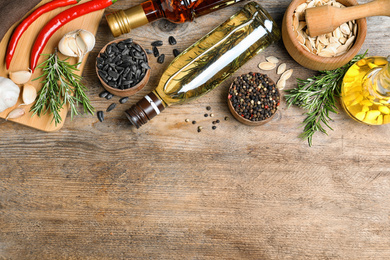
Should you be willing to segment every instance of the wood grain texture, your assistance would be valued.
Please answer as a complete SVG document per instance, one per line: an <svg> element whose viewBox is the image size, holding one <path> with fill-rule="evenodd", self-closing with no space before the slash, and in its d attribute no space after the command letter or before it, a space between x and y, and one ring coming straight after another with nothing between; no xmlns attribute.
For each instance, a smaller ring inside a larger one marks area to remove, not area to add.
<svg viewBox="0 0 390 260"><path fill-rule="evenodd" d="M172 47L167 44L168 35L174 35L178 41L177 49L190 45L239 9L240 4L182 25L176 25L161 21L134 30L129 35L146 48L152 40L163 39L165 44L160 50L167 55L165 64L161 65L151 58L152 73L148 85L125 104L106 114L103 124L93 115L78 116L71 122L69 117L59 132L46 133L0 119L0 259L390 259L390 151L390 126L373 127L356 123L342 111L335 116L328 136L315 134L312 148L308 147L306 141L298 138L304 116L303 111L294 107L289 108L282 102L280 111L270 123L259 127L244 126L231 117L226 102L228 80L211 93L191 103L169 108L138 130L131 127L123 112L155 87L164 69L173 58ZM105 110L117 97L109 101L97 97L103 89L95 75L94 60L100 48L113 39L103 18L98 31L98 44L87 61L83 76L89 89L88 94L97 110ZM390 52L388 22L388 17L368 17L368 34L361 53L368 49L371 55L387 56ZM305 78L315 73L301 67L291 59L281 41L256 56L233 76L250 71L258 71L257 64L270 55L276 56L294 70L293 78L287 81L287 88L295 87L295 77ZM280 25L289 0L276 1L260 1ZM117 1L107 12L128 7L142 1ZM209 104L212 108L215 118L203 117ZM212 121L218 118L221 122L216 130L211 130ZM196 125L184 122L186 118L197 121ZM203 132L197 133L197 125L203 125ZM277 75L273 72L268 75L276 81ZM230 121L221 120L229 115Z"/></svg>
<svg viewBox="0 0 390 260"><path fill-rule="evenodd" d="M33 23L23 35L20 39L10 67L9 71L6 70L5 59L6 52L9 40L14 29L19 23L10 28L0 43L0 76L7 77L10 71L28 70L29 66L29 60L31 49L37 36L46 23L50 21L56 15L70 7L59 8L44 14ZM57 46L62 36L69 32L82 28L89 31L94 34L97 32L104 10L100 10L75 19L62 27L53 35L43 51L43 54L51 54ZM65 120L56 125L52 120L52 116L47 114L40 117L34 116L32 112L29 112L32 105L24 107L26 115L17 119L9 119L12 121L44 131L58 131L64 124ZM11 111L24 102L19 97L19 100L15 106L0 113L0 118L6 118L10 111ZM75 73L81 76L89 54L87 54L79 68L79 71ZM30 82L38 91L41 89L43 84L42 85L39 80ZM32 80L42 75L42 69L37 68L32 76ZM61 118L65 119L69 108L66 107L60 112ZM69 62L73 63L77 62L75 58L70 58ZM50 0L44 0L38 5L41 5L51 1ZM60 57L64 59L67 58L60 54ZM39 64L45 60L41 58ZM21 85L21 93L23 89Z"/></svg>

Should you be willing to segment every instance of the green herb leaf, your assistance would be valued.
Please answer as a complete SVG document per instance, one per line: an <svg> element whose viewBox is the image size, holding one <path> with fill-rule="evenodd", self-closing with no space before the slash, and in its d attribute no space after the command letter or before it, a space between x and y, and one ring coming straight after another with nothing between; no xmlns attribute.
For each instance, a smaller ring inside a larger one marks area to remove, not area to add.
<svg viewBox="0 0 390 260"><path fill-rule="evenodd" d="M307 138L309 146L312 146L312 138L315 132L319 131L325 134L327 134L325 127L326 127L333 131L328 122L332 120L328 112L337 113L338 109L336 105L336 101L335 97L339 97L341 93L341 85L344 75L353 64L366 56L367 50L364 54L355 56L350 62L343 66L334 70L326 71L320 71L319 74L311 78L305 80L301 79L297 79L297 87L286 91L288 94L285 96L288 106L295 105L308 111L306 114L307 116L303 122L304 128L303 133L299 136L304 139Z"/></svg>
<svg viewBox="0 0 390 260"><path fill-rule="evenodd" d="M71 119L73 119L73 115L78 115L77 105L82 104L85 113L94 113L94 109L85 93L87 89L81 82L82 78L74 72L78 70L76 65L72 65L67 62L67 59L63 60L60 60L56 51L55 53L43 55L47 57L47 59L37 67L44 69L43 70L43 74L34 80L42 79L43 86L39 92L35 104L32 106L30 111L39 116L44 115L48 113L53 116L52 121L54 121L57 126L62 120L60 112L65 106L69 106L71 111Z"/></svg>

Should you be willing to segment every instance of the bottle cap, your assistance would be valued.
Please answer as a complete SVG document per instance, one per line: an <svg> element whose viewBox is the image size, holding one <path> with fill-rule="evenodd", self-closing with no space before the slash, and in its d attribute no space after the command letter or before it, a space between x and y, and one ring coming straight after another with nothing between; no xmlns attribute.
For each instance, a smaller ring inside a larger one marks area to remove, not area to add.
<svg viewBox="0 0 390 260"><path fill-rule="evenodd" d="M149 22L143 9L141 5L137 5L124 11L122 10L117 11L106 15L107 22L112 33L115 38L123 34L129 33L133 29L139 27L148 23Z"/></svg>
<svg viewBox="0 0 390 260"><path fill-rule="evenodd" d="M137 129L139 128L153 118L161 113L165 108L161 100L152 92L151 92L125 112L126 115L129 120Z"/></svg>

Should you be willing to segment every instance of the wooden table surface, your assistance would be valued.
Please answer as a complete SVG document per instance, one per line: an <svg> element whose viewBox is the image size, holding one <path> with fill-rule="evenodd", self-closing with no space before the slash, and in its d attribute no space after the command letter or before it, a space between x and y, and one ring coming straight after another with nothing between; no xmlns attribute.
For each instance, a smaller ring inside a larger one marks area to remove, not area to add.
<svg viewBox="0 0 390 260"><path fill-rule="evenodd" d="M268 124L260 127L243 126L231 116L225 102L229 80L207 95L191 103L169 108L140 129L131 127L123 112L155 87L162 73L172 59L172 46L165 44L160 50L167 55L165 64L159 65L153 57L150 63L153 70L149 85L127 103L106 114L105 122L100 123L95 115L76 116L72 122L69 117L59 132L46 133L0 119L0 259L390 259L390 126L368 126L352 121L343 110L335 116L329 135L316 134L311 148L297 136L302 132L303 111L295 107L288 108L283 101L278 116ZM196 22L177 25L161 20L134 30L128 35L146 47L154 40L163 39L166 44L169 35L174 35L178 41L177 48L184 49L237 11L244 4L240 4L200 18ZM103 90L94 73L94 61L98 51L104 44L113 39L103 18L97 37L97 45L90 57L83 75L93 104L97 110L104 110L113 102L118 102L118 96L109 101L97 96ZM368 49L371 55L386 56L390 54L389 17L374 17L368 19L368 34L361 53ZM287 89L296 86L295 77L306 78L316 73L300 66L291 59L280 41L255 57L234 75L259 70L256 65L270 55L274 55L294 69L293 78L288 81ZM260 2L281 26L282 17L290 0L272 1L266 0ZM136 5L142 1L120 0L106 12ZM207 106L211 106L215 118L204 118ZM221 119L216 130L210 130L214 119ZM185 122L186 118L197 121L196 126ZM203 132L197 133L197 125L203 126ZM229 122L222 119L226 116L230 116Z"/></svg>

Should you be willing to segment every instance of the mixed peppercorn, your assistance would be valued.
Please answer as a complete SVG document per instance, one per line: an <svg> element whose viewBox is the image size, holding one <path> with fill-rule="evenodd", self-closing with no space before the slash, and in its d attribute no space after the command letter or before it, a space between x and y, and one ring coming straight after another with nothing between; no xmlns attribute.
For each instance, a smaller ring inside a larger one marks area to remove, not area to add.
<svg viewBox="0 0 390 260"><path fill-rule="evenodd" d="M275 114L280 103L280 95L278 90L274 83L266 75L259 73L253 73L249 73L238 77L234 80L229 92L228 98L230 101L235 111L242 117L251 121L261 121L269 118Z"/></svg>

